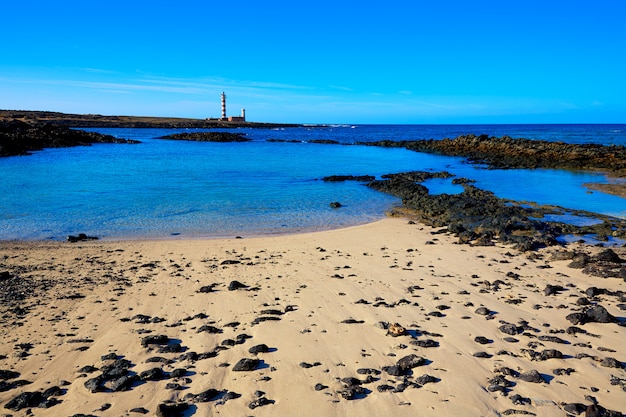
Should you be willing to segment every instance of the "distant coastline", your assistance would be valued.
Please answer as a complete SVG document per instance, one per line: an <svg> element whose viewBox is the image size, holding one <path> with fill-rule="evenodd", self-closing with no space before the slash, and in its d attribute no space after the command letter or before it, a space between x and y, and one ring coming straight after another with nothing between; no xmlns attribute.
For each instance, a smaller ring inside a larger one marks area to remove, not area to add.
<svg viewBox="0 0 626 417"><path fill-rule="evenodd" d="M95 127L118 128L231 128L236 127L259 128L294 127L303 126L298 124L272 123L255 122L225 121L210 119L179 118L171 117L129 116L87 114L70 114L58 112L46 111L6 110L0 110L0 121L7 120L18 120L30 123L47 123L52 125L79 128Z"/></svg>

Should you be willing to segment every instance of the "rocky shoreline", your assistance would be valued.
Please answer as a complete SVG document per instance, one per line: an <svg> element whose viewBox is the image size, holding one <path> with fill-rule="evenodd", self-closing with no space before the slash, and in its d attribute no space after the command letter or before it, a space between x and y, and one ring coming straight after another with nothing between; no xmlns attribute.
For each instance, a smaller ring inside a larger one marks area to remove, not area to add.
<svg viewBox="0 0 626 417"><path fill-rule="evenodd" d="M372 189L392 195L402 200L402 206L392 210L388 215L395 216L408 217L418 222L450 232L457 236L460 243L482 246L490 246L496 242L511 245L516 249L524 252L552 246L562 245L560 238L566 235L593 235L597 241L606 242L614 238L626 240L626 220L583 211L570 210L554 206L540 206L499 198L491 192L483 190L474 186L471 179L461 178L453 178L452 182L463 186L464 190L458 194L430 194L428 188L420 183L433 178L452 178L455 176L447 172L436 172L414 171L409 172L383 175L381 180L374 180L372 176L334 175L321 179L327 182L350 181L362 182ZM597 221L593 226L578 226L565 222L543 220L546 215L578 216Z"/></svg>
<svg viewBox="0 0 626 417"><path fill-rule="evenodd" d="M71 129L67 127L60 126L56 126L49 124L33 124L15 120L10 121L0 121L0 157L27 155L34 151L38 151L47 148L55 148L79 146L88 146L92 144L99 143L134 144L139 143L138 141L117 138L110 135Z"/></svg>
<svg viewBox="0 0 626 417"><path fill-rule="evenodd" d="M399 147L418 152L465 157L472 163L485 164L492 168L502 169L523 168L544 168L609 171L616 176L626 176L626 147L614 145L610 146L595 144L571 144L560 142L552 142L540 140L516 139L507 136L499 137L490 137L486 135L462 135L454 139L394 141L359 142L358 145L389 147Z"/></svg>

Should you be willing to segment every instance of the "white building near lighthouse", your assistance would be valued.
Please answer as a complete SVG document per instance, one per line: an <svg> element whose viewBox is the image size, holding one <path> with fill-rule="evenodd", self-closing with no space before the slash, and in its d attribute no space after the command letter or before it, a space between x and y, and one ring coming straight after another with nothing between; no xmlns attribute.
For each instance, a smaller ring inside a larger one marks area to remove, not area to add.
<svg viewBox="0 0 626 417"><path fill-rule="evenodd" d="M239 116L227 116L226 109L226 96L225 92L222 92L221 97L221 116L219 120L219 121L238 122L245 122L245 109L241 108L241 115Z"/></svg>

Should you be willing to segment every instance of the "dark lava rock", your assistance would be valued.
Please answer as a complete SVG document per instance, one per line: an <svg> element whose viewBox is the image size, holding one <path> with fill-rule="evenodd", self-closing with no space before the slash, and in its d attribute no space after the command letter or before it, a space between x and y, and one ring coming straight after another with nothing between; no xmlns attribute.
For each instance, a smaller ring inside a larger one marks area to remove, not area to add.
<svg viewBox="0 0 626 417"><path fill-rule="evenodd" d="M97 377L89 379L86 381L84 383L85 388L91 392L91 393L95 393L103 390L104 388L102 384L106 381L100 376Z"/></svg>
<svg viewBox="0 0 626 417"><path fill-rule="evenodd" d="M502 325L499 328L500 331L506 334L512 335L516 335L520 333L522 329L518 328L519 327L515 325L510 323L506 323Z"/></svg>
<svg viewBox="0 0 626 417"><path fill-rule="evenodd" d="M261 397L249 403L248 406L251 409L255 409L255 408L271 404L273 403L273 401L268 399L265 397Z"/></svg>
<svg viewBox="0 0 626 417"><path fill-rule="evenodd" d="M428 383L436 383L440 381L440 379L430 375L426 374L422 375L422 376L415 378L415 383L416 383L420 385L424 385Z"/></svg>
<svg viewBox="0 0 626 417"><path fill-rule="evenodd" d="M317 391L320 391L328 388L329 387L320 383L317 383L314 388L316 392Z"/></svg>
<svg viewBox="0 0 626 417"><path fill-rule="evenodd" d="M73 243L77 242L94 240L98 240L98 237L93 236L89 236L83 233L81 233L76 236L72 235L68 235L67 237L67 241Z"/></svg>
<svg viewBox="0 0 626 417"><path fill-rule="evenodd" d="M578 312L574 313L570 313L570 314L566 316L566 319L575 325L582 325L586 323L587 323L587 318L585 314L583 313Z"/></svg>
<svg viewBox="0 0 626 417"><path fill-rule="evenodd" d="M569 403L563 405L563 410L568 413L571 414L579 415L587 410L587 406L581 403Z"/></svg>
<svg viewBox="0 0 626 417"><path fill-rule="evenodd" d="M510 398L513 404L516 405L527 405L531 403L531 402L530 398L524 397L519 394L515 394L510 397Z"/></svg>
<svg viewBox="0 0 626 417"><path fill-rule="evenodd" d="M169 342L169 338L165 335L150 335L145 337L144 337L141 342L142 346L145 347L152 344L163 345L167 344Z"/></svg>
<svg viewBox="0 0 626 417"><path fill-rule="evenodd" d="M0 122L0 157L5 156L27 155L31 152L40 150L46 148L57 148L79 146L88 146L94 143L140 143L137 141L116 138L110 135L105 135L98 133L72 129L62 126L56 126L46 123L28 123L16 120L4 120Z"/></svg>
<svg viewBox="0 0 626 417"><path fill-rule="evenodd" d="M425 340L416 340L409 342L413 345L415 345L424 348L438 347L440 343L436 341L431 339L427 339Z"/></svg>
<svg viewBox="0 0 626 417"><path fill-rule="evenodd" d="M139 378L143 381L156 381L161 380L166 378L166 376L161 368L154 368L147 370L140 373Z"/></svg>
<svg viewBox="0 0 626 417"><path fill-rule="evenodd" d="M621 369L624 367L622 363L616 359L611 357L606 357L608 358L604 358L601 362L601 366L610 368L614 368Z"/></svg>
<svg viewBox="0 0 626 417"><path fill-rule="evenodd" d="M381 392L386 392L393 391L396 389L392 385L384 384L377 386L377 391L383 393Z"/></svg>
<svg viewBox="0 0 626 417"><path fill-rule="evenodd" d="M475 342L481 344L486 344L493 343L493 341L483 336L476 336L474 339Z"/></svg>
<svg viewBox="0 0 626 417"><path fill-rule="evenodd" d="M362 384L362 381L357 378L353 377L344 377L346 378L342 378L341 381L344 385L348 387L351 386L357 386Z"/></svg>
<svg viewBox="0 0 626 417"><path fill-rule="evenodd" d="M14 411L18 411L22 409L27 408L39 407L46 402L46 397L43 396L41 392L23 392L17 396L12 399L4 405L4 408Z"/></svg>
<svg viewBox="0 0 626 417"><path fill-rule="evenodd" d="M202 325L197 331L197 333L204 332L206 332L210 334L219 334L223 332L223 330L211 325Z"/></svg>
<svg viewBox="0 0 626 417"><path fill-rule="evenodd" d="M569 344L569 342L556 336L542 335L538 337L539 342L540 341L546 341L561 344Z"/></svg>
<svg viewBox="0 0 626 417"><path fill-rule="evenodd" d="M329 205L330 207L335 209L343 207L341 206L343 205L339 202L331 202Z"/></svg>
<svg viewBox="0 0 626 417"><path fill-rule="evenodd" d="M229 391L223 395L221 399L224 401L226 401L239 398L241 397L241 394L235 392Z"/></svg>
<svg viewBox="0 0 626 417"><path fill-rule="evenodd" d="M0 380L5 380L14 379L20 377L20 373L18 372L13 371L9 370L0 370Z"/></svg>
<svg viewBox="0 0 626 417"><path fill-rule="evenodd" d="M174 369L170 374L171 377L174 378L180 378L186 375L187 371L186 369L182 368L176 368L178 369Z"/></svg>
<svg viewBox="0 0 626 417"><path fill-rule="evenodd" d="M151 357L147 359L146 359L145 363L160 363L167 364L171 362L171 360L160 356L154 356L156 357Z"/></svg>
<svg viewBox="0 0 626 417"><path fill-rule="evenodd" d="M571 368L557 368L553 370L553 374L559 376L565 375L569 375L574 372L575 372L575 369Z"/></svg>
<svg viewBox="0 0 626 417"><path fill-rule="evenodd" d="M548 349L542 351L537 359L542 361L544 360L556 358L558 359L563 358L563 354L559 351L554 349Z"/></svg>
<svg viewBox="0 0 626 417"><path fill-rule="evenodd" d="M340 322L343 324L362 324L366 322L363 320L358 320L350 318L351 319L346 319Z"/></svg>
<svg viewBox="0 0 626 417"><path fill-rule="evenodd" d="M236 290L249 288L249 286L242 283L238 281L234 280L229 283L228 288L229 291L234 291Z"/></svg>
<svg viewBox="0 0 626 417"><path fill-rule="evenodd" d="M148 412L150 411L142 407L138 407L130 410L129 411L133 413L146 414L150 413Z"/></svg>
<svg viewBox="0 0 626 417"><path fill-rule="evenodd" d="M546 296L555 295L564 290L563 286L558 285L554 285L548 284L543 291L544 295Z"/></svg>
<svg viewBox="0 0 626 417"><path fill-rule="evenodd" d="M585 293L587 296L592 298L598 296L598 295L602 295L607 293L607 290L602 288L592 287L590 287L586 289Z"/></svg>
<svg viewBox="0 0 626 417"><path fill-rule="evenodd" d="M585 315L587 316L587 322L606 323L611 323L616 321L616 318L610 314L608 312L603 306L597 305L590 308L585 311Z"/></svg>
<svg viewBox="0 0 626 417"><path fill-rule="evenodd" d="M533 370L526 372L519 375L519 379L520 379L527 382L538 383L546 382L540 373L536 370Z"/></svg>
<svg viewBox="0 0 626 417"><path fill-rule="evenodd" d="M208 402L217 399L220 394L221 393L217 390L212 388L209 389L204 391L194 396L194 401L197 402Z"/></svg>
<svg viewBox="0 0 626 417"><path fill-rule="evenodd" d="M350 175L333 175L322 178L323 182L338 182L349 181L366 182L370 182L375 180L375 176L365 175L358 176Z"/></svg>
<svg viewBox="0 0 626 417"><path fill-rule="evenodd" d="M397 366L405 370L411 369L416 367L426 365L426 359L414 354L410 354L400 359L396 362L396 366Z"/></svg>
<svg viewBox="0 0 626 417"><path fill-rule="evenodd" d="M251 323L252 325L256 325L262 323L262 322L273 321L280 321L281 319L281 317L275 316L262 316L254 319Z"/></svg>
<svg viewBox="0 0 626 417"><path fill-rule="evenodd" d="M185 413L189 408L189 404L183 403L166 402L158 405L156 411L156 417L184 417Z"/></svg>
<svg viewBox="0 0 626 417"><path fill-rule="evenodd" d="M595 261L617 263L621 263L626 262L620 258L612 249L605 249L605 250L592 257L592 260Z"/></svg>
<svg viewBox="0 0 626 417"><path fill-rule="evenodd" d="M171 343L173 344L168 344L164 346L160 346L157 351L159 353L179 353L184 351L186 349L179 343Z"/></svg>
<svg viewBox="0 0 626 417"><path fill-rule="evenodd" d="M492 246L494 238L505 244L511 244L520 250L533 250L540 247L551 246L558 244L556 237L563 233L561 225L532 219L532 217L539 218L543 216L542 210L515 205L497 197L492 193L468 184L463 185L464 191L455 195L445 194L431 195L426 187L416 182L423 181L421 172L408 172L404 173L384 175L382 180L376 180L369 183L368 187L402 198L402 205L414 211L422 223L435 227L447 227L449 231L459 236L459 242Z"/></svg>
<svg viewBox="0 0 626 417"><path fill-rule="evenodd" d="M594 404L587 407L585 411L585 417L623 417L622 412L618 411L609 410L597 404Z"/></svg>
<svg viewBox="0 0 626 417"><path fill-rule="evenodd" d="M360 375L380 375L381 373L382 372L377 369L371 368L360 368L355 372Z"/></svg>
<svg viewBox="0 0 626 417"><path fill-rule="evenodd" d="M306 362L302 362L298 365L302 368L307 369L317 366L320 366L321 364L320 362L316 362L312 364Z"/></svg>
<svg viewBox="0 0 626 417"><path fill-rule="evenodd" d="M260 344L252 347L247 351L252 354L265 353L269 352L269 347L265 344Z"/></svg>
<svg viewBox="0 0 626 417"><path fill-rule="evenodd" d="M216 285L217 284L212 284L210 285L203 286L197 291L200 293L210 293L215 291L214 289Z"/></svg>
<svg viewBox="0 0 626 417"><path fill-rule="evenodd" d="M577 254L572 257L572 262L567 266L574 269L581 269L585 267L590 260L589 256L585 254Z"/></svg>
<svg viewBox="0 0 626 417"><path fill-rule="evenodd" d="M486 352L482 351L481 352L477 352L473 354L474 357L481 358L490 358L494 355L492 355Z"/></svg>
<svg viewBox="0 0 626 417"><path fill-rule="evenodd" d="M381 369L391 376L402 376L406 374L407 370L399 366L395 365L393 366L386 366Z"/></svg>
<svg viewBox="0 0 626 417"><path fill-rule="evenodd" d="M112 363L101 367L102 377L104 379L112 379L121 376L128 374L128 369L132 368L132 364L129 360L123 359L118 359Z"/></svg>
<svg viewBox="0 0 626 417"><path fill-rule="evenodd" d="M597 305L592 307L588 308L581 313L581 312L572 313L567 316L566 319L575 325L583 325L590 322L605 323L612 323L617 321L617 319L609 313L602 305Z"/></svg>
<svg viewBox="0 0 626 417"><path fill-rule="evenodd" d="M231 142L247 142L251 140L241 133L222 132L206 131L201 132L189 132L167 135L159 138L159 139L178 140L208 142L218 142L222 143Z"/></svg>
<svg viewBox="0 0 626 417"><path fill-rule="evenodd" d="M260 362L260 360L256 359L252 359L244 358L240 360L234 366L232 370L235 371L251 371L255 370L258 366Z"/></svg>
<svg viewBox="0 0 626 417"><path fill-rule="evenodd" d="M479 307L473 312L482 316L487 316L491 313L487 307Z"/></svg>
<svg viewBox="0 0 626 417"><path fill-rule="evenodd" d="M139 381L139 377L135 375L126 375L116 379L111 380L110 386L111 390L117 392L130 390L135 382Z"/></svg>
<svg viewBox="0 0 626 417"><path fill-rule="evenodd" d="M116 353L112 352L111 353L101 356L100 360L101 359L103 361L111 360L115 360L119 358L118 357Z"/></svg>

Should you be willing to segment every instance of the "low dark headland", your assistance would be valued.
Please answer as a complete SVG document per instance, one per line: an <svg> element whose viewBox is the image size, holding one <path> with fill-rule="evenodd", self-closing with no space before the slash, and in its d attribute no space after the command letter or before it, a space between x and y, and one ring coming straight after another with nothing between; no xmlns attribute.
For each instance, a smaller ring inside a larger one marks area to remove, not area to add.
<svg viewBox="0 0 626 417"><path fill-rule="evenodd" d="M63 126L56 126L49 124L32 124L17 120L12 120L8 121L0 121L0 157L23 155L27 155L31 152L41 150L45 148L54 148L80 146L87 146L96 143L139 143L136 141L118 138L108 135L71 129Z"/></svg>
<svg viewBox="0 0 626 417"><path fill-rule="evenodd" d="M192 132L188 133L184 133L173 134L160 137L159 139L180 140L188 141L211 142L247 142L252 139L246 137L244 134L227 132Z"/></svg>
<svg viewBox="0 0 626 417"><path fill-rule="evenodd" d="M626 147L614 145L610 146L595 144L573 144L525 139L514 139L507 136L499 137L490 137L486 135L463 135L454 139L398 141L359 142L360 145L388 147L399 147L418 152L432 153L441 155L467 157L470 162L485 164L493 168L505 169L512 168L551 168L585 170L599 170L608 171L617 176L626 176Z"/></svg>
<svg viewBox="0 0 626 417"><path fill-rule="evenodd" d="M294 124L263 123L255 122L231 122L212 119L201 119L166 117L126 116L112 116L92 114L69 114L57 112L12 110L0 110L0 120L19 120L34 123L47 123L59 126L65 126L77 128L94 127L121 128L221 128L244 127L259 128L292 127L301 126Z"/></svg>

